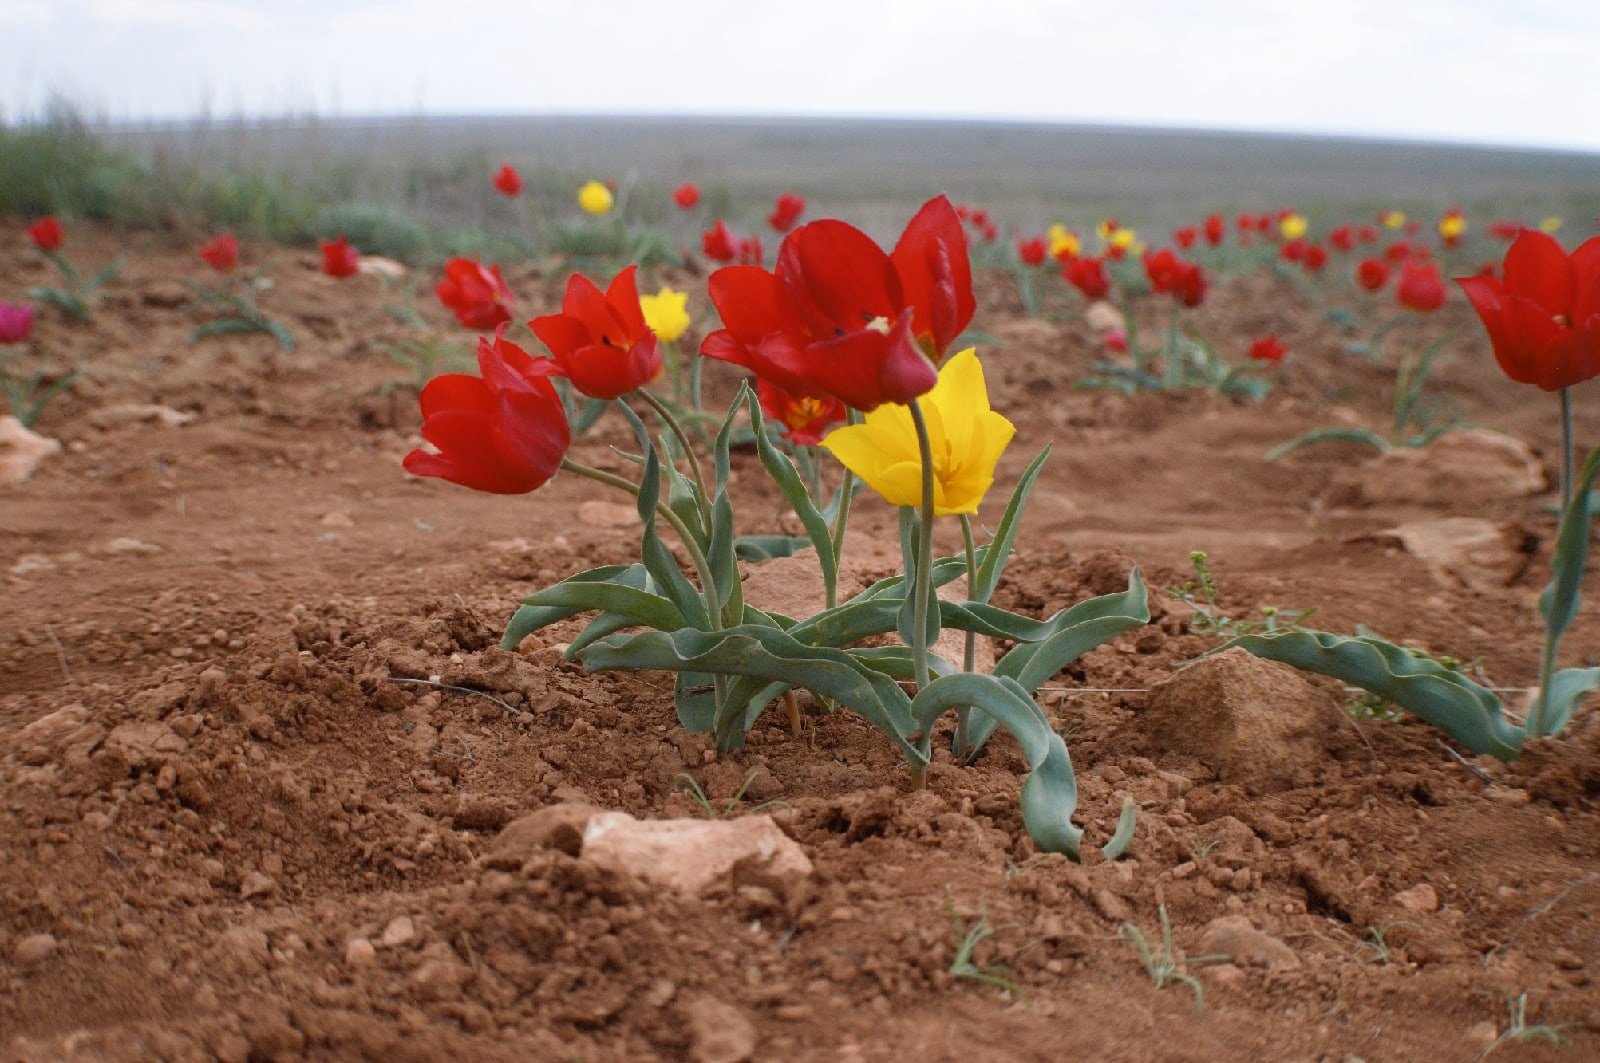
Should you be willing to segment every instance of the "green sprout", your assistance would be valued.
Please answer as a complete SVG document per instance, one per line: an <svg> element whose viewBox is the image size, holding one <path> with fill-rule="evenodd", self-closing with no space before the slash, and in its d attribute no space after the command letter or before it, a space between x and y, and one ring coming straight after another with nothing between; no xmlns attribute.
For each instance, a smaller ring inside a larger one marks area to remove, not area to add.
<svg viewBox="0 0 1600 1063"><path fill-rule="evenodd" d="M1189 625L1189 633L1214 635L1223 638L1231 638L1247 634L1299 629L1301 622L1317 612L1317 606L1295 610L1287 610L1274 606L1260 606L1261 621L1234 619L1223 612L1219 602L1220 589L1211 572L1207 553L1196 550L1189 554L1195 578L1168 589L1169 599L1183 603L1196 612Z"/></svg>
<svg viewBox="0 0 1600 1063"><path fill-rule="evenodd" d="M1416 923L1405 920L1381 923L1368 929L1366 939L1357 943L1356 948L1358 954L1364 955L1364 964L1386 966L1392 957L1392 948L1386 939L1387 932L1399 926L1416 927Z"/></svg>
<svg viewBox="0 0 1600 1063"><path fill-rule="evenodd" d="M700 784L688 772L678 773L674 778L675 784L674 791L688 796L703 812L708 818L717 819L730 817L742 800L746 791L756 776L757 771L751 771L726 805L719 809L710 799ZM759 812L765 809L778 807L785 808L790 806L780 800L769 800L753 807L748 811Z"/></svg>
<svg viewBox="0 0 1600 1063"><path fill-rule="evenodd" d="M1229 958L1226 954L1216 953L1182 958L1175 952L1170 921L1165 906L1158 907L1161 932L1161 944L1159 950L1155 949L1141 929L1131 922L1124 922L1119 928L1118 937L1131 943L1137 951L1140 961L1158 991L1173 982L1186 984L1195 995L1197 1014L1204 1011L1203 987L1197 978L1186 969L1193 966L1226 962Z"/></svg>
<svg viewBox="0 0 1600 1063"><path fill-rule="evenodd" d="M1478 1058L1484 1059L1504 1044L1514 1042L1530 1042L1541 1041L1558 1047L1570 1043L1570 1038L1562 1032L1575 1023L1529 1025L1526 1021L1527 993L1522 993L1512 1000L1508 1000L1508 1027L1484 1051Z"/></svg>
<svg viewBox="0 0 1600 1063"><path fill-rule="evenodd" d="M956 912L953 902L947 900L946 906L951 918L953 931L957 939L956 952L949 969L951 976L981 982L1011 993L1021 994L1020 987L1010 977L1010 969L1003 965L977 964L972 957L979 945L995 934L985 911L969 925Z"/></svg>

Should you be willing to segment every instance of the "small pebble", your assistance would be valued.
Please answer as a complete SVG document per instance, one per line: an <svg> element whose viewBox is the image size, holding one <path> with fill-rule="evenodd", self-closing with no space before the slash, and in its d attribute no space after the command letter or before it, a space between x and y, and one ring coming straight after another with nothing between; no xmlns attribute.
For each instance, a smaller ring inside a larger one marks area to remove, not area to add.
<svg viewBox="0 0 1600 1063"><path fill-rule="evenodd" d="M51 958L57 952L58 943L52 934L38 933L22 937L13 948L12 961L19 967L30 966Z"/></svg>
<svg viewBox="0 0 1600 1063"><path fill-rule="evenodd" d="M393 948L406 945L415 939L416 933L414 921L407 914L395 918L387 924L381 936L380 941L385 948Z"/></svg>
<svg viewBox="0 0 1600 1063"><path fill-rule="evenodd" d="M362 937L351 938L347 943L344 956L344 961L348 966L355 967L367 966L376 960L376 952L375 948L369 939Z"/></svg>

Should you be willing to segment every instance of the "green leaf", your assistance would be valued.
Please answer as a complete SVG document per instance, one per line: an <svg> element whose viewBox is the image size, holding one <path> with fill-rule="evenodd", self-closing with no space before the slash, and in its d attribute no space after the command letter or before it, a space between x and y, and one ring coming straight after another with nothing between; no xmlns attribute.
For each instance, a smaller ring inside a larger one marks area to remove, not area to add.
<svg viewBox="0 0 1600 1063"><path fill-rule="evenodd" d="M1500 700L1493 692L1421 654L1373 637L1350 637L1313 630L1284 630L1239 636L1218 650L1237 646L1259 656L1332 677L1388 699L1441 730L1473 752L1512 761L1519 755L1524 737L1521 730L1504 719Z"/></svg>
<svg viewBox="0 0 1600 1063"><path fill-rule="evenodd" d="M711 507L711 527L706 551L719 602L723 603L723 621L737 623L743 612L742 581L737 565L738 555L732 504L728 491L731 468L729 449L734 420L740 405L734 402L721 426L713 446L715 495Z"/></svg>
<svg viewBox="0 0 1600 1063"><path fill-rule="evenodd" d="M1301 447L1324 442L1354 442L1372 446L1382 454L1391 450L1391 444L1382 436L1368 429L1353 427L1334 427L1315 430L1294 438L1269 450L1265 456L1266 460L1274 461Z"/></svg>
<svg viewBox="0 0 1600 1063"><path fill-rule="evenodd" d="M563 653L563 659L573 659L583 648L596 641L632 627L639 626L638 621L631 616L607 611L595 616L571 642Z"/></svg>
<svg viewBox="0 0 1600 1063"><path fill-rule="evenodd" d="M1106 860L1115 860L1123 856L1134 837L1137 820L1137 806L1131 797L1125 795L1119 817L1118 826L1112 838L1101 850Z"/></svg>
<svg viewBox="0 0 1600 1063"><path fill-rule="evenodd" d="M644 564L650 575L687 622L701 629L707 629L711 626L701 594L684 575L677 562L656 531L656 508L659 498L661 475L661 464L654 447L647 447L637 506L643 528L641 552Z"/></svg>
<svg viewBox="0 0 1600 1063"><path fill-rule="evenodd" d="M1559 639L1577 615L1580 601L1580 589L1587 558L1593 502L1590 492L1600 471L1600 449L1596 449L1588 458L1573 486L1572 500L1560 521L1552 564L1553 578L1540 597L1540 610L1547 626L1547 639Z"/></svg>
<svg viewBox="0 0 1600 1063"><path fill-rule="evenodd" d="M938 717L951 708L969 708L985 714L1013 735L1028 762L1031 773L1022 785L1021 804L1024 825L1035 844L1043 851L1063 853L1077 861L1083 832L1071 822L1078 801L1075 776L1064 741L1052 730L1042 711L1014 680L961 672L933 680L914 698L910 710L921 731L921 742L926 746Z"/></svg>
<svg viewBox="0 0 1600 1063"><path fill-rule="evenodd" d="M919 549L920 521L918 511L912 507L900 507L899 512L899 523L902 553L902 570L905 575L904 596L901 602L896 626L901 640L908 646L915 643L916 587ZM937 604L937 595L930 592L929 607L924 626L925 645L931 648L938 640L940 629L940 613Z"/></svg>
<svg viewBox="0 0 1600 1063"><path fill-rule="evenodd" d="M536 630L585 611L588 607L581 605L558 605L542 602L536 605L530 597L514 614L502 638L502 648L512 650ZM647 576L643 565L633 564L603 566L578 573L540 592L539 595L547 595L561 587L574 584L610 583L641 590L645 589Z"/></svg>
<svg viewBox="0 0 1600 1063"><path fill-rule="evenodd" d="M707 733L713 730L716 720L716 701L715 676L709 673L681 671L676 674L674 690L674 703L680 724L691 733Z"/></svg>
<svg viewBox="0 0 1600 1063"><path fill-rule="evenodd" d="M771 535L746 535L735 538L733 544L735 555L739 560L758 563L764 561L792 556L800 550L810 548L811 544L809 537L803 536Z"/></svg>
<svg viewBox="0 0 1600 1063"><path fill-rule="evenodd" d="M817 553L824 585L833 585L837 579L837 560L832 546L831 530L806 488L792 460L776 448L766 436L761 410L752 391L745 395L759 458L800 520Z"/></svg>
<svg viewBox="0 0 1600 1063"><path fill-rule="evenodd" d="M1546 735L1559 734L1569 723L1578 703L1584 696L1600 687L1600 667L1585 668L1571 668L1558 671L1551 677L1545 696L1545 707L1544 730Z"/></svg>
<svg viewBox="0 0 1600 1063"><path fill-rule="evenodd" d="M89 321L89 310L83 301L77 296L65 290L41 287L36 287L27 290L28 297L52 306L78 321Z"/></svg>
<svg viewBox="0 0 1600 1063"><path fill-rule="evenodd" d="M974 586L969 588L968 596L971 601L982 603L988 602L999 582L1019 528L1022 514L1036 480L1051 452L1051 445L1047 444L1021 475L985 554L977 569L977 578Z"/></svg>

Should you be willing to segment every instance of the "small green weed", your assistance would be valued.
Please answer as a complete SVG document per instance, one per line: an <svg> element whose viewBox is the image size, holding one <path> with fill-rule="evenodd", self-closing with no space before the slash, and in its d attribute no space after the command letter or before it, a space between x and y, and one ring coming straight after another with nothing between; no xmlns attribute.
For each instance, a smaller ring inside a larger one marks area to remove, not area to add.
<svg viewBox="0 0 1600 1063"><path fill-rule="evenodd" d="M1118 937L1133 944L1154 986L1158 990L1175 981L1188 986L1195 996L1197 1012L1204 1012L1203 987L1197 978L1188 971L1188 967L1228 961L1229 957L1224 954L1207 954L1191 957L1179 957L1174 949L1170 921L1164 905L1158 908L1161 931L1161 941L1159 950L1153 947L1140 928L1131 922L1124 922L1119 929Z"/></svg>
<svg viewBox="0 0 1600 1063"><path fill-rule="evenodd" d="M730 817L742 801L746 791L757 774L752 771L727 803L719 809L709 798L700 784L686 771L675 776L675 791L687 795L703 812L708 818L717 819ZM751 807L748 811L759 812L765 809L790 807L782 800L771 800Z"/></svg>
<svg viewBox="0 0 1600 1063"><path fill-rule="evenodd" d="M1003 965L977 964L973 957L978 946L995 934L984 911L969 926L956 911L953 902L947 901L946 906L951 918L953 931L957 941L956 951L949 972L955 977L984 983L1011 993L1021 994L1020 988L1010 976L1010 969Z"/></svg>
<svg viewBox="0 0 1600 1063"><path fill-rule="evenodd" d="M1298 628L1302 622L1316 612L1317 607L1288 611L1274 606L1261 606L1262 619L1258 621L1237 620L1223 613L1219 603L1220 589L1209 568L1208 555L1202 551L1191 551L1190 556L1195 578L1168 589L1168 598L1183 603L1196 611L1188 627L1192 634L1208 634L1223 638L1231 638L1241 635Z"/></svg>
<svg viewBox="0 0 1600 1063"><path fill-rule="evenodd" d="M1557 1046L1563 1046L1570 1043L1570 1038L1562 1032L1575 1023L1529 1025L1526 1021L1527 993L1518 995L1514 1000L1508 1000L1508 1027L1484 1051L1478 1059L1485 1058L1506 1043L1540 1041Z"/></svg>

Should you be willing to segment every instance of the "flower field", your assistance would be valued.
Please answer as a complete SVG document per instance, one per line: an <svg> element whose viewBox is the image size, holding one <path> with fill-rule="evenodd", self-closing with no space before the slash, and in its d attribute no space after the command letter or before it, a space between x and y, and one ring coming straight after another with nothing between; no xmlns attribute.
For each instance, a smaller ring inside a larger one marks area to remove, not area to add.
<svg viewBox="0 0 1600 1063"><path fill-rule="evenodd" d="M342 230L296 247L218 226L169 232L33 215L0 223L0 362L11 426L0 490L0 842L0 1047L17 1060L284 1059L1583 1059L1600 1050L1600 731L1592 724L1600 645L1586 458L1600 437L1600 254L1591 219L1430 208L1201 210L1171 226L1091 214L1014 221L981 203L909 198L879 227L789 190L740 212L693 180L661 189L654 228L628 213L648 191L600 178L573 182L558 209L527 204L535 174L497 159L473 177L537 254L381 258ZM771 831L747 859L658 847L631 861L604 848L606 814ZM1390 657L1376 680L1309 645L1321 633Z"/></svg>

